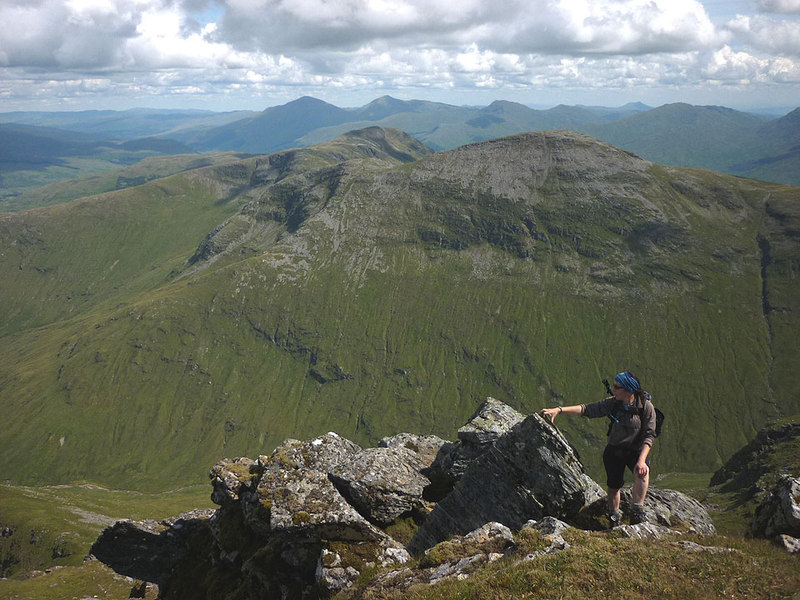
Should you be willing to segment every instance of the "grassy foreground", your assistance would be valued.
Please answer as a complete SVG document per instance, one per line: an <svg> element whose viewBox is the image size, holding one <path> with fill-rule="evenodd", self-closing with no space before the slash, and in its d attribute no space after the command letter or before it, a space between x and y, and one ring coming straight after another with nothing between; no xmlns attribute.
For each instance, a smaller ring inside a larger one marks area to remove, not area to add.
<svg viewBox="0 0 800 600"><path fill-rule="evenodd" d="M622 599L654 598L695 600L800 598L800 571L798 559L764 541L722 536L710 538L680 539L697 543L706 549L692 550L679 546L673 540L660 541L620 539L605 533L590 533L573 530L564 535L572 547L560 553L511 566L519 557L505 558L484 567L465 580L413 586L408 589L356 589L337 595L340 600L467 600L492 599L500 600L605 599L610 597Z"/></svg>
<svg viewBox="0 0 800 600"><path fill-rule="evenodd" d="M627 540L610 533L572 530L564 534L571 547L563 552L524 563L515 563L529 551L540 549L536 540L519 536L520 547L516 554L480 568L467 579L401 589L372 587L366 576L359 586L338 595L336 600L376 600L547 599L654 598L737 599L800 598L800 560L766 541L743 537L753 507L737 506L737 495L708 487L709 474L672 473L661 477L654 485L682 490L705 501L721 535L705 538L682 536L662 541ZM114 600L127 599L136 582L118 575L97 561L83 561L90 547L105 524L117 518L161 519L189 509L211 507L206 484L158 494L103 489L96 486L65 486L25 487L0 484L0 522L5 528L11 520L24 518L30 530L23 533L26 544L32 532L37 532L42 541L39 548L49 550L48 541L62 540L71 554L54 560L45 552L29 554L8 579L0 579L0 598L25 600L96 598ZM676 542L693 542L707 548L722 548L726 551L687 549ZM3 559L8 556L7 538L0 538Z"/></svg>

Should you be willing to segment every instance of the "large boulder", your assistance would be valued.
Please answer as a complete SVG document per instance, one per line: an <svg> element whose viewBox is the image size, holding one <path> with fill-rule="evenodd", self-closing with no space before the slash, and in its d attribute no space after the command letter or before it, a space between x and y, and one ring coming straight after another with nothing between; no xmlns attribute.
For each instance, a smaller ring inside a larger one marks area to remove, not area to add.
<svg viewBox="0 0 800 600"><path fill-rule="evenodd" d="M426 465L417 453L402 445L391 447L368 448L348 458L329 473L329 477L345 499L371 522L384 526L388 526L399 518L415 512L426 514L426 502L422 499L423 490L431 482L419 472Z"/></svg>
<svg viewBox="0 0 800 600"><path fill-rule="evenodd" d="M758 537L773 538L780 535L785 535L793 537L800 537L800 480L789 475L784 475L773 489L764 499L756 510L750 526L750 533Z"/></svg>
<svg viewBox="0 0 800 600"><path fill-rule="evenodd" d="M425 498L437 502L450 492L472 462L487 451L493 443L526 418L511 407L489 396L467 422L458 431L458 440L454 443L446 443L442 445L432 465L422 472L432 481L425 491Z"/></svg>
<svg viewBox="0 0 800 600"><path fill-rule="evenodd" d="M402 433L381 439L378 444L378 448L404 448L411 451L416 454L421 469L431 467L442 448L451 443L434 435L421 435L406 433Z"/></svg>
<svg viewBox="0 0 800 600"><path fill-rule="evenodd" d="M575 516L586 506L604 494L600 486L585 474L577 453L566 440L559 430L535 413L520 422L499 438L480 456L471 462L451 493L439 502L408 545L411 554L416 554L454 535L462 535L491 521L497 521L509 527L518 529L531 519L538 520L548 515L567 520Z"/></svg>

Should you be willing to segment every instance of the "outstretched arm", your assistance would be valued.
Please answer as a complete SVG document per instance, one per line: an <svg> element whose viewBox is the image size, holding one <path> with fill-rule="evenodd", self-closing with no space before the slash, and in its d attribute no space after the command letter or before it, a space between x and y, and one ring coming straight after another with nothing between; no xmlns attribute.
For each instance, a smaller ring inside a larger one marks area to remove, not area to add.
<svg viewBox="0 0 800 600"><path fill-rule="evenodd" d="M583 405L573 405L564 407L546 408L540 411L540 415L547 420L552 423L559 414L563 413L567 414L580 415L583 413Z"/></svg>

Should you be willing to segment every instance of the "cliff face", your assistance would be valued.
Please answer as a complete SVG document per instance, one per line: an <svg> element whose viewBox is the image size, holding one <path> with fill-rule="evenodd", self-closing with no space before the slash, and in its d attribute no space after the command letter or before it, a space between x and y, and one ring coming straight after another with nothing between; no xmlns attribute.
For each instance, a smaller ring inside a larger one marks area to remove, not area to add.
<svg viewBox="0 0 800 600"><path fill-rule="evenodd" d="M605 526L603 491L586 475L574 450L559 431L535 414L524 419L511 408L490 398L461 430L456 444L431 436L403 434L382 440L380 447L363 449L333 432L306 442L287 440L270 455L221 461L211 471L214 501L221 507L212 515L187 515L159 524L120 522L103 532L91 552L120 573L158 583L164 599L314 598L343 589L376 567L402 566L414 555L424 556L414 573L403 575L408 582L453 577L499 556L520 551L513 531L534 528L543 535L556 536L571 522L587 529ZM675 492L655 491L648 501L648 523L622 532L633 535L654 535L665 526L679 524L701 534L715 531L701 505ZM453 489L436 504L427 498L426 490L443 490L444 465L452 465L451 455L458 455L463 474L449 472L445 477ZM551 538L540 550L553 553L566 546L562 539Z"/></svg>

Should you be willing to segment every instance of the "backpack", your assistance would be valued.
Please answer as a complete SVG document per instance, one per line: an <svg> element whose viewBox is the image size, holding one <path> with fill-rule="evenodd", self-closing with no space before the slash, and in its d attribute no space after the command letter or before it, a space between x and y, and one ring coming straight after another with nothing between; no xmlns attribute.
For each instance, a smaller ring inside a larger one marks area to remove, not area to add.
<svg viewBox="0 0 800 600"><path fill-rule="evenodd" d="M655 430L654 437L659 437L662 431L663 423L665 419L665 416L663 412L653 405L656 419ZM610 436L611 430L615 422L619 422L614 415L621 403L618 401L614 406L612 410L608 415L610 421L607 433L607 436ZM634 409L636 413L641 419L643 415L643 406L636 406ZM652 402L652 398L646 391L647 398Z"/></svg>

